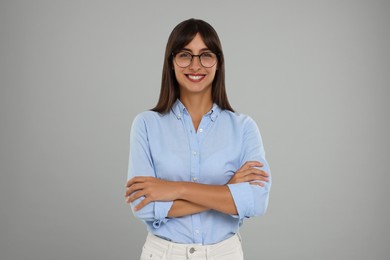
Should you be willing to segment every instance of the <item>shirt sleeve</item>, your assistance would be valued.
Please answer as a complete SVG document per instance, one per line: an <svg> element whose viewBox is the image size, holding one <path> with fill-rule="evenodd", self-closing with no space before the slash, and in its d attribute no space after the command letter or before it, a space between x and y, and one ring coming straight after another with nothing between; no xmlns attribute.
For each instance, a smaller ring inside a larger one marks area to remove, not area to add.
<svg viewBox="0 0 390 260"><path fill-rule="evenodd" d="M232 184L228 184L231 193L238 212L238 216L240 219L264 215L267 209L269 200L269 194L272 182L270 169L265 157L265 152L260 132L254 120L248 117L245 121L244 125L242 153L241 160L241 165L248 161L260 161L264 166L259 168L269 174L269 182L262 182L266 185L263 187L256 185L252 185L247 182Z"/></svg>
<svg viewBox="0 0 390 260"><path fill-rule="evenodd" d="M155 171L149 145L148 135L146 123L144 119L141 115L135 117L131 128L130 141L129 163L128 168L128 180L136 176L147 176L156 177ZM150 222L154 228L158 228L162 224L168 221L167 215L174 201L164 202L152 202L136 212L133 208L140 203L145 197L141 197L133 202L131 206L134 215L138 218L146 222Z"/></svg>

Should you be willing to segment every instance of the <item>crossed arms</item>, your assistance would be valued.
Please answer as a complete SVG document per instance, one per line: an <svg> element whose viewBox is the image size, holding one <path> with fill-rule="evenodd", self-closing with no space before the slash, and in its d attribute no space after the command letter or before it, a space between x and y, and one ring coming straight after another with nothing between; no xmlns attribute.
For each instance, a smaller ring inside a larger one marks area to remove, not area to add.
<svg viewBox="0 0 390 260"><path fill-rule="evenodd" d="M125 196L127 203L131 203L144 196L144 199L134 207L135 212L141 209L149 203L157 201L174 201L168 213L168 217L178 217L196 213L211 209L224 213L234 215L239 215L230 190L227 184L233 184L246 182L260 187L264 187L265 183L269 181L269 174L258 168L263 166L262 162L250 161L244 164L232 177L226 185L211 185L188 182L179 182L162 180L154 177L150 177L138 176L134 177L127 182Z"/></svg>

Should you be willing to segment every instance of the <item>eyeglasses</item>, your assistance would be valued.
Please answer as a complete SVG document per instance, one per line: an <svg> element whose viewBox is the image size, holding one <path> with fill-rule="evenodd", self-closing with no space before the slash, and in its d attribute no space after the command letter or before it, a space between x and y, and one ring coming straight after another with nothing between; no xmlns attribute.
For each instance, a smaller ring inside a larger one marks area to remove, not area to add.
<svg viewBox="0 0 390 260"><path fill-rule="evenodd" d="M190 53L185 51L182 51L175 54L175 53L172 54L175 62L179 67L184 68L188 67L191 64L194 57L199 57L200 63L203 67L208 68L213 67L217 62L217 56L215 53L209 52L205 52L198 55L194 55Z"/></svg>

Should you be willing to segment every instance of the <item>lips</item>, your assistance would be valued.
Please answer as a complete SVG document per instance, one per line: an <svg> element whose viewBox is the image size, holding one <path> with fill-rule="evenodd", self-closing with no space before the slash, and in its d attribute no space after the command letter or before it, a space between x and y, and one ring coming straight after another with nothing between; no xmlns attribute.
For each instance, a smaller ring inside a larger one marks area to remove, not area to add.
<svg viewBox="0 0 390 260"><path fill-rule="evenodd" d="M186 74L186 77L192 82L199 82L203 80L203 77L204 79L206 75L204 74Z"/></svg>

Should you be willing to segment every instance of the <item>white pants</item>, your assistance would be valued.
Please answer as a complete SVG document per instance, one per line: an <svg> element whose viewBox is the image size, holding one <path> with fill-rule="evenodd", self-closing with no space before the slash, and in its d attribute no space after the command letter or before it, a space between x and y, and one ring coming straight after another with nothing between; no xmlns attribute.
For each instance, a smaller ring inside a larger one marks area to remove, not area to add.
<svg viewBox="0 0 390 260"><path fill-rule="evenodd" d="M236 234L230 238L216 244L210 245L188 244L180 244L171 242L160 238L149 233L143 248L140 260L191 260L189 259L198 260L243 260L243 253L239 236Z"/></svg>

